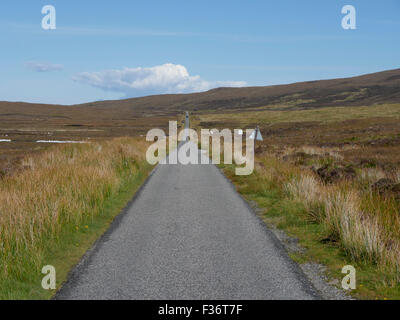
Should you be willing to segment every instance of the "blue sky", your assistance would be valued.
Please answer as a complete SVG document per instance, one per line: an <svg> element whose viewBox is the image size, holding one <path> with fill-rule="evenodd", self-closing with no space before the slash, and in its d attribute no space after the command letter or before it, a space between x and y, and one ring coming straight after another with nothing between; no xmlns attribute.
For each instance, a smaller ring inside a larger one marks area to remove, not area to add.
<svg viewBox="0 0 400 320"><path fill-rule="evenodd" d="M0 100L71 104L104 99L114 99L160 93L188 92L208 89L216 86L267 85L350 76L398 68L400 59L400 0L371 1L367 0L336 1L306 0L253 1L215 0L122 1L30 0L1 0L0 5ZM341 8L349 3L357 9L357 30L344 30L341 26ZM49 4L56 8L57 30L45 30L41 29L42 7Z"/></svg>

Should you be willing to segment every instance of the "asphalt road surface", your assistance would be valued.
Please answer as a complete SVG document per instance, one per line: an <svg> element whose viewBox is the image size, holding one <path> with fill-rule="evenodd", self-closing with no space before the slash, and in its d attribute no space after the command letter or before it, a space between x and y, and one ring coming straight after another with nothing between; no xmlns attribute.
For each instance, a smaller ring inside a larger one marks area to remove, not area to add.
<svg viewBox="0 0 400 320"><path fill-rule="evenodd" d="M205 165L159 164L145 185L127 208L114 222L108 231L87 254L71 273L67 282L57 294L55 299L246 299L318 299L319 297L300 269L288 256L279 242L237 193L232 186L213 164ZM204 156L200 151L191 156Z"/></svg>

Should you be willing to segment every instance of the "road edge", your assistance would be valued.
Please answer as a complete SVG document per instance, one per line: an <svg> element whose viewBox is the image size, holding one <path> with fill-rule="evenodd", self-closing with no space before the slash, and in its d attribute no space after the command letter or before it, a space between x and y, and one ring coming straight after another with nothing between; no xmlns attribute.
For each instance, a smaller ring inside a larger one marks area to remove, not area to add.
<svg viewBox="0 0 400 320"><path fill-rule="evenodd" d="M298 251L303 251L307 249L301 247L296 239L287 235L285 231L277 228L276 226L270 224L263 220L260 209L255 202L246 200L237 190L232 181L226 176L221 168L217 166L215 166L220 173L229 184L234 191L242 200L248 208L256 217L265 230L271 237L278 249L283 250L291 265L294 266L294 270L298 275L306 279L306 285L312 286L311 287L312 292L316 294L318 300L355 300L355 299L336 287L335 283L331 283L325 273L326 266L310 261L303 264L299 264L291 258L289 254ZM304 280L300 277L300 281Z"/></svg>

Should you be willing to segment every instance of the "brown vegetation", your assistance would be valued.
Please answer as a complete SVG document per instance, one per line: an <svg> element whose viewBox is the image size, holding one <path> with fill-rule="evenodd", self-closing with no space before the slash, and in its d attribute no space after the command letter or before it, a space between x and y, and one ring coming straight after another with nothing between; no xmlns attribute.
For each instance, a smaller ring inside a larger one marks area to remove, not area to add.
<svg viewBox="0 0 400 320"><path fill-rule="evenodd" d="M12 297L16 290L18 281L24 280L28 283L37 278L41 269L49 258L49 252L54 252L61 245L65 245L70 236L78 232L103 215L106 204L118 195L122 188L136 181L140 184L149 171L150 167L145 160L145 154L148 143L130 138L116 138L105 142L80 145L68 145L58 146L39 154L26 157L23 161L24 169L4 177L0 181L0 288L0 297Z"/></svg>

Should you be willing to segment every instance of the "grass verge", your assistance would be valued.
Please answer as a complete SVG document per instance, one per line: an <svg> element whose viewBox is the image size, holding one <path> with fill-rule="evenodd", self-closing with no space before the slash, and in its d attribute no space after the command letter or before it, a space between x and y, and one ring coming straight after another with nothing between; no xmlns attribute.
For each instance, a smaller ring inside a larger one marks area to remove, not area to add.
<svg viewBox="0 0 400 320"><path fill-rule="evenodd" d="M44 275L40 273L43 266L52 265L56 268L58 289L65 280L69 272L82 256L105 231L145 180L152 168L145 160L145 152L147 144L131 138L118 138L109 141L84 145L61 146L47 151L37 156L24 159L25 169L0 181L0 242L0 299L49 299L54 295L56 290L43 290L40 283Z"/></svg>
<svg viewBox="0 0 400 320"><path fill-rule="evenodd" d="M392 236L397 236L396 224L398 220L388 218L389 214L385 208L389 208L388 203L383 203L384 199L362 199L351 190L346 190L346 185L338 186L333 190L316 183L297 167L289 165L271 157L258 158L254 173L250 176L235 176L234 165L221 165L223 172L234 184L239 192L248 200L254 201L262 211L262 217L267 224L272 224L285 231L288 235L299 239L300 245L306 249L304 253L292 253L291 257L299 263L310 262L320 263L327 266L327 276L339 285L344 275L340 273L344 265L353 265L357 270L357 289L350 293L355 297L361 299L400 299L398 264L393 256L397 253L397 243ZM369 202L369 207L359 212L358 209ZM394 217L394 212L390 212L390 216ZM336 195L347 195L341 197ZM375 206L370 205L375 202ZM387 233L390 228L391 233Z"/></svg>

